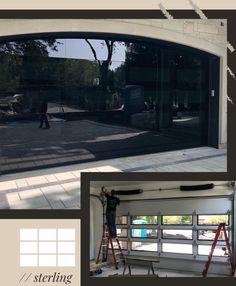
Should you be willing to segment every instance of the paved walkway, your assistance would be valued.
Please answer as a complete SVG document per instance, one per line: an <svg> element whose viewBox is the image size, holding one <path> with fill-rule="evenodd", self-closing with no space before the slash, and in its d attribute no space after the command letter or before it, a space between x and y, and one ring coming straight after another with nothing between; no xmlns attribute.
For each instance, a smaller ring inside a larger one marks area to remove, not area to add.
<svg viewBox="0 0 236 286"><path fill-rule="evenodd" d="M71 165L63 167L59 167L7 175L0 176L0 208L23 209L76 209L80 208L80 173L83 172L227 172L227 162L226 149L216 149L208 147L190 149L168 152L121 158L109 160L105 160L89 163Z"/></svg>
<svg viewBox="0 0 236 286"><path fill-rule="evenodd" d="M4 124L0 124L0 168L2 173L11 173L22 172L44 168L49 168L66 165L73 163L82 163L137 155L155 153L172 150L178 150L200 146L197 137L194 133L195 128L188 128L188 132L178 128L166 133L161 132L145 131L129 127L98 123L90 120L82 120L78 121L50 121L51 129L38 129L38 121L32 122L27 122L21 121Z"/></svg>

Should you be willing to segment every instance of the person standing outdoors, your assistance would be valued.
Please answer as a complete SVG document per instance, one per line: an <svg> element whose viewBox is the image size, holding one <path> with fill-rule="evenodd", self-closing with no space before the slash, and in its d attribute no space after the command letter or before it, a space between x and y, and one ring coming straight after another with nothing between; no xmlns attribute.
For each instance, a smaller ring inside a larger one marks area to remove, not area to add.
<svg viewBox="0 0 236 286"><path fill-rule="evenodd" d="M47 101L43 100L42 104L41 105L40 121L40 124L39 128L43 128L43 123L45 123L45 128L48 129L50 128L49 122L47 117L47 113L48 105Z"/></svg>
<svg viewBox="0 0 236 286"><path fill-rule="evenodd" d="M106 191L104 187L102 187L102 194L105 195L105 196L107 200L106 215L106 219L109 230L112 237L112 238L116 238L117 237L116 226L116 208L120 203L120 202L119 198L114 195L116 194L115 190L111 190L110 194Z"/></svg>

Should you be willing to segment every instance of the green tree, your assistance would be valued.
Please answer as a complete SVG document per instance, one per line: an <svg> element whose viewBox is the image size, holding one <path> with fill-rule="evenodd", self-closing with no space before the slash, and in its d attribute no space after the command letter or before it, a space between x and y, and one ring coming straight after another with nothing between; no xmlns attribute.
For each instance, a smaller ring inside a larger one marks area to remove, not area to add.
<svg viewBox="0 0 236 286"><path fill-rule="evenodd" d="M157 46L151 43L133 42L126 44L126 58L125 62L126 74L126 84L133 85L139 85L143 87L144 93L144 98L151 106L153 103L156 99L156 93L158 70L158 53Z"/></svg>
<svg viewBox="0 0 236 286"><path fill-rule="evenodd" d="M112 56L115 50L115 41L111 40L104 40L104 45L106 46L107 50L107 56L106 60L98 60L97 53L94 47L91 42L87 39L84 40L88 43L88 44L93 54L94 58L98 64L100 72L100 85L101 87L104 91L107 90L109 78L108 79L109 69L110 63L111 65Z"/></svg>
<svg viewBox="0 0 236 286"><path fill-rule="evenodd" d="M49 51L52 50L56 51L59 43L54 39L46 39L44 40L25 40L13 41L0 44L0 63L1 67L0 86L0 90L3 97L8 93L20 92L25 94L25 104L30 103L30 106L26 107L34 110L36 105L38 105L39 97L35 92L34 95L29 98L27 94L33 89L38 91L42 86L46 86L52 83L53 75L52 68L49 61ZM29 100L26 100L27 96Z"/></svg>
<svg viewBox="0 0 236 286"><path fill-rule="evenodd" d="M186 224L192 224L192 216L163 216L163 223L169 225Z"/></svg>
<svg viewBox="0 0 236 286"><path fill-rule="evenodd" d="M143 220L147 222L147 224L157 224L157 216L137 216L133 217L133 220Z"/></svg>
<svg viewBox="0 0 236 286"><path fill-rule="evenodd" d="M228 221L228 215L208 215L204 216L201 216L200 219L200 224L207 225L217 225L221 223L227 223Z"/></svg>
<svg viewBox="0 0 236 286"><path fill-rule="evenodd" d="M96 62L87 60L69 59L64 59L60 64L57 69L59 74L58 78L60 78L60 83L62 94L61 99L62 103L66 103L70 105L84 109L94 110L96 105L96 98L95 93L96 81L99 77L99 70L98 66Z"/></svg>
<svg viewBox="0 0 236 286"><path fill-rule="evenodd" d="M116 41L112 40L104 40L101 42L107 49L107 58L104 60L99 60L97 55L97 51L96 50L90 41L90 40L86 39L85 40L89 46L98 65L100 74L100 79L99 86L97 90L97 95L98 109L101 110L105 110L107 107L107 103L111 101L112 87L114 86L112 78L113 74L109 69L110 66L112 61L112 57L115 51L116 47Z"/></svg>
<svg viewBox="0 0 236 286"><path fill-rule="evenodd" d="M2 53L2 55L0 52L0 70L1 68L0 77L0 94L5 95L9 93L16 93L17 89L19 88L20 82L19 72L22 60L18 57L16 56L6 55Z"/></svg>
<svg viewBox="0 0 236 286"><path fill-rule="evenodd" d="M114 70L113 75L114 73L114 84L115 88L124 88L126 84L126 66L124 62L123 64L122 64Z"/></svg>

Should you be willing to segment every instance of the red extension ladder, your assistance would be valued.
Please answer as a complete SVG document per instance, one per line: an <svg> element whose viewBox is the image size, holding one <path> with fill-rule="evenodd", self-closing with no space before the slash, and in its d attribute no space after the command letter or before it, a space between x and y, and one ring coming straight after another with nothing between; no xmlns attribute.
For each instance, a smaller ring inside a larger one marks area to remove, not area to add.
<svg viewBox="0 0 236 286"><path fill-rule="evenodd" d="M212 259L213 253L215 248L220 234L223 229L223 231L224 235L226 244L228 250L228 254L232 270L232 275L234 275L235 268L234 261L232 253L230 246L229 240L226 232L225 223L220 223L218 227L216 233L211 249L210 253L208 257L208 259L205 265L205 267L202 273L203 278L204 277L207 277L208 270Z"/></svg>
<svg viewBox="0 0 236 286"><path fill-rule="evenodd" d="M99 250L96 261L96 264L98 264L100 260L100 255L103 249L103 262L107 261L109 246L109 245L111 246L110 250L111 248L115 269L118 269L118 261L116 256L118 255L122 258L122 262L125 263L125 259L120 243L118 238L115 238L118 248L118 250L120 251L116 252L113 244L113 240L108 226L107 224L104 224L103 228L103 232L99 248Z"/></svg>

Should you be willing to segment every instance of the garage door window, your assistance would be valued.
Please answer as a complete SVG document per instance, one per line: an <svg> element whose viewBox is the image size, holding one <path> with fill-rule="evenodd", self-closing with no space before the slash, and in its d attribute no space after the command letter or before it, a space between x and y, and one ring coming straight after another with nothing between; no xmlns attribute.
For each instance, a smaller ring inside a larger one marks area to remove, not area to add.
<svg viewBox="0 0 236 286"><path fill-rule="evenodd" d="M165 215L167 216L162 216L162 224L165 225L192 225L192 216L188 215L176 216L171 216Z"/></svg>
<svg viewBox="0 0 236 286"><path fill-rule="evenodd" d="M117 221L122 222L127 222L126 226L117 225L117 230L118 236L122 238L124 246L130 253L135 252L135 254L147 252L157 252L159 256L169 257L171 256L176 257L176 254L183 254L183 259L187 255L195 259L201 256L209 255L213 241L215 237L216 231L219 223L225 222L227 224L226 228L226 232L231 244L231 234L230 229L231 225L230 215L225 213L219 214L194 214L190 215L167 215L169 214L148 215L122 216L118 217ZM226 257L225 242L225 238L223 232L221 232L216 250L214 251L213 255L218 257Z"/></svg>
<svg viewBox="0 0 236 286"><path fill-rule="evenodd" d="M221 223L225 223L227 226L229 223L229 216L227 215L222 215L218 214L220 215L199 215L198 218L198 225L219 225Z"/></svg>
<svg viewBox="0 0 236 286"><path fill-rule="evenodd" d="M132 250L135 251L144 251L155 252L159 249L158 248L157 242L150 242L134 241L136 242L132 242L131 247Z"/></svg>
<svg viewBox="0 0 236 286"><path fill-rule="evenodd" d="M171 239L192 240L193 236L192 234L192 230L188 230L170 229L163 229L162 232L162 238L167 239Z"/></svg>

